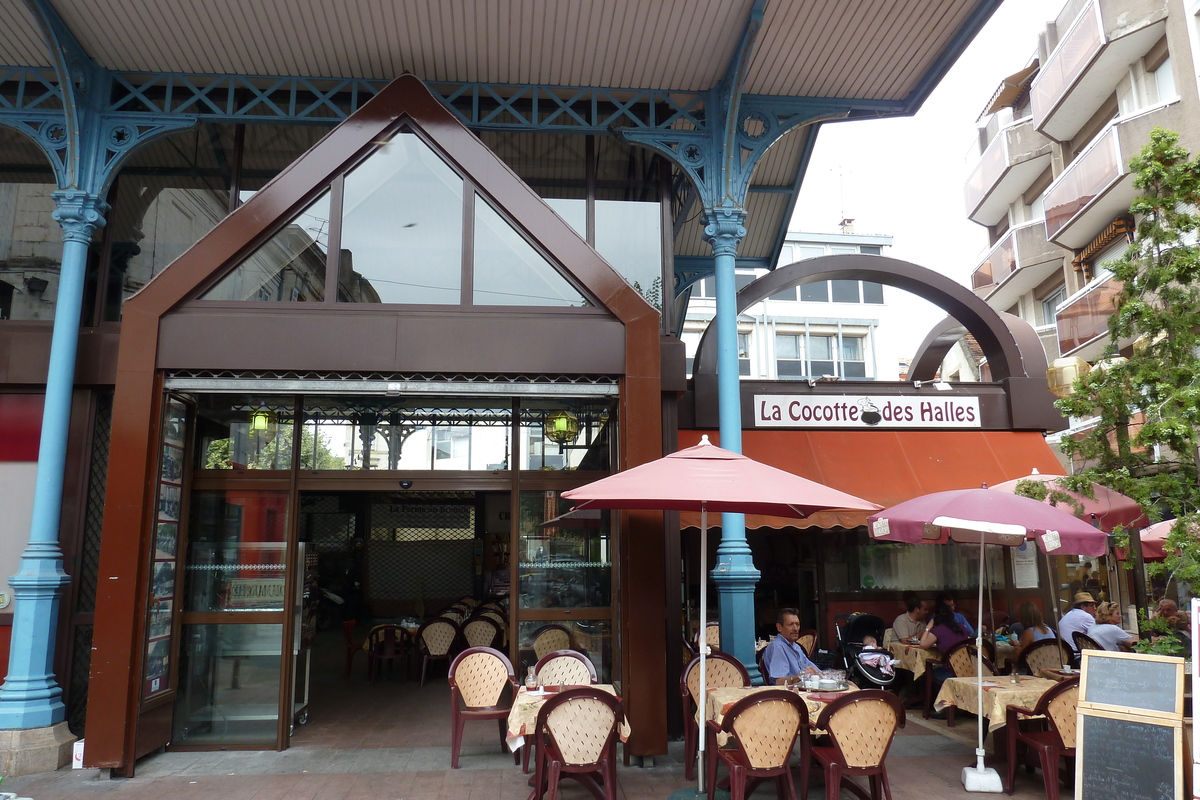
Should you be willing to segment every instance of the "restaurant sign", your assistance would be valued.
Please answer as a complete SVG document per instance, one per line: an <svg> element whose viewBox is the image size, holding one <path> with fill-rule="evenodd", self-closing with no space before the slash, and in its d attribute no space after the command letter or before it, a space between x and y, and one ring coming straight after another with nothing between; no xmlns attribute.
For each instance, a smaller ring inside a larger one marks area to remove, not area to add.
<svg viewBox="0 0 1200 800"><path fill-rule="evenodd" d="M883 396L831 395L755 395L753 399L753 421L755 427L820 428L847 428L866 427L889 428L981 428L979 398L974 396L887 397Z"/></svg>

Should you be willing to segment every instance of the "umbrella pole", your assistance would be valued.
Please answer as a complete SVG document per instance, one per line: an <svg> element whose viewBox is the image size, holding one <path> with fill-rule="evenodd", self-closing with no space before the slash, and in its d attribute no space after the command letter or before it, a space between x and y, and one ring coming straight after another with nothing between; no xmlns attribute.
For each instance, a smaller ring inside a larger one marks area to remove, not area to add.
<svg viewBox="0 0 1200 800"><path fill-rule="evenodd" d="M962 778L965 790L969 792L980 792L999 793L1003 791L1003 786L997 771L985 766L984 761L986 752L984 747L983 684L983 635L982 631L985 572L986 568L985 557L986 548L985 535L981 532L980 536L979 581L976 637L977 693L977 729L976 766L963 768Z"/></svg>
<svg viewBox="0 0 1200 800"><path fill-rule="evenodd" d="M1043 551L1047 570L1047 577L1050 584L1052 604L1055 612L1056 628L1055 627L1056 638L1060 655L1060 663L1065 669L1071 665L1064 651L1063 640L1061 634L1061 614L1059 604L1058 587L1056 586L1050 557L1048 552Z"/></svg>
<svg viewBox="0 0 1200 800"><path fill-rule="evenodd" d="M706 742L706 706L707 702L706 685L707 627L707 536L708 532L706 503L701 502L700 554L700 589L699 606L700 633L697 644L699 653L699 691L697 700L698 732L697 758L698 792L705 792L706 768L705 748Z"/></svg>

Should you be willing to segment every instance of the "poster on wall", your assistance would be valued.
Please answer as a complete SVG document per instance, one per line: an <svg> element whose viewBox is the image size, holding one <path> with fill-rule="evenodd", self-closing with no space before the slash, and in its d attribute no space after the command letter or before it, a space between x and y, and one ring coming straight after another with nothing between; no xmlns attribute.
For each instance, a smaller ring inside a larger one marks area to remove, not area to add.
<svg viewBox="0 0 1200 800"><path fill-rule="evenodd" d="M184 450L187 422L187 405L174 398L167 398L164 409L155 527L152 542L146 645L146 657L142 699L150 699L171 689L169 665L176 605L177 562L180 522L182 511L184 468Z"/></svg>
<svg viewBox="0 0 1200 800"><path fill-rule="evenodd" d="M1037 561L1037 550L1033 543L1027 540L1018 547L1008 548L1012 564L1014 588L1023 589L1031 589L1038 588L1039 584Z"/></svg>

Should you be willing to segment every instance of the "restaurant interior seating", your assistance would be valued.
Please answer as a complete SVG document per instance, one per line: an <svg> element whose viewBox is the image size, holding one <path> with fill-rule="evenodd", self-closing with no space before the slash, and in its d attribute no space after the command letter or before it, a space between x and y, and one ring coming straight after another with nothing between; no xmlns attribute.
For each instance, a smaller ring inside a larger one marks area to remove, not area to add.
<svg viewBox="0 0 1200 800"><path fill-rule="evenodd" d="M699 655L690 661L681 674L680 680L685 740L685 780L693 780L698 744L697 710L699 706ZM747 687L751 685L751 680L744 666L735 658L719 651L713 651L706 659L706 685L708 689L723 687Z"/></svg>
<svg viewBox="0 0 1200 800"><path fill-rule="evenodd" d="M559 779L565 774L575 776L585 783L597 781L605 800L616 800L616 744L618 724L624 715L622 701L614 695L595 687L581 687L554 694L539 710L536 727L537 750L534 783L534 796L557 800Z"/></svg>
<svg viewBox="0 0 1200 800"><path fill-rule="evenodd" d="M1077 734L1077 705L1079 693L1079 676L1062 681L1045 692L1033 709L1009 706L1006 713L1006 733L1008 738L1007 765L1004 788L1007 793L1012 794L1016 768L1027 748L1037 753L1042 771L1048 800L1059 800L1059 764L1061 756L1074 760ZM1021 719L1027 717L1044 717L1044 719Z"/></svg>
<svg viewBox="0 0 1200 800"><path fill-rule="evenodd" d="M534 632L532 645L536 658L540 659L550 652L566 649L574 649L574 643L569 628L559 624L547 624L539 628Z"/></svg>
<svg viewBox="0 0 1200 800"><path fill-rule="evenodd" d="M543 656L536 664L535 670L539 683L546 686L567 685L573 686L594 684L598 682L596 669L588 657L580 652L572 650L557 650Z"/></svg>
<svg viewBox="0 0 1200 800"><path fill-rule="evenodd" d="M868 777L871 800L891 797L885 762L897 729L906 723L900 700L892 692L876 689L868 689L845 695L828 704L818 717L816 727L829 733L830 746L812 746L812 757L824 771L827 800L839 800L843 783L851 785L850 777Z"/></svg>
<svg viewBox="0 0 1200 800"><path fill-rule="evenodd" d="M432 661L445 661L449 662L451 649L459 635L459 629L455 621L444 617L440 617L425 622L417 632L417 646L422 657L420 685L424 687L428 664Z"/></svg>
<svg viewBox="0 0 1200 800"><path fill-rule="evenodd" d="M506 746L506 724L512 700L516 696L517 685L513 666L507 657L499 651L488 647L470 647L458 655L450 665L448 680L451 691L452 723L451 768L458 769L464 725L469 720L498 720L502 752ZM508 705L501 704L506 686L511 690ZM514 753L514 764L518 759Z"/></svg>
<svg viewBox="0 0 1200 800"><path fill-rule="evenodd" d="M778 795L781 800L786 796L794 800L796 796L790 766L791 756L798 736L801 742L800 760L802 792L806 795L811 761L807 706L798 694L781 688L756 692L735 702L724 715L719 725L711 721L707 723L711 738L711 746L706 747L707 759L708 799L714 797L718 761L724 762L729 769L731 797L740 800L745 797L748 779L776 778ZM717 734L729 734L726 746L717 747Z"/></svg>
<svg viewBox="0 0 1200 800"><path fill-rule="evenodd" d="M462 635L468 647L482 646L487 647L495 647L500 641L502 632L500 627L494 620L483 617L473 617L462 626Z"/></svg>
<svg viewBox="0 0 1200 800"><path fill-rule="evenodd" d="M1071 657L1071 651L1056 637L1034 642L1022 650L1018 656L1014 672L1021 674L1036 675L1043 669L1058 669L1065 664L1069 664Z"/></svg>
<svg viewBox="0 0 1200 800"><path fill-rule="evenodd" d="M400 626L392 624L377 625L369 632L366 645L368 664L368 679L373 682L379 675L384 664L391 665L401 661L402 677L407 678L407 660L410 649L408 633Z"/></svg>

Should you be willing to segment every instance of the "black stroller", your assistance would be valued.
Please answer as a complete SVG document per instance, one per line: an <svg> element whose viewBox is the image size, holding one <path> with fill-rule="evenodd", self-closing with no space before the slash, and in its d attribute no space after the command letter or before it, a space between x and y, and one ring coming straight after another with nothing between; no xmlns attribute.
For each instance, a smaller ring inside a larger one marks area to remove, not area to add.
<svg viewBox="0 0 1200 800"><path fill-rule="evenodd" d="M891 665L891 654L882 649L886 625L881 618L863 613L839 615L835 621L839 642L839 647L847 673L847 678L862 688L890 688L896 680L896 674ZM868 636L873 637L878 649L864 650L863 639Z"/></svg>

